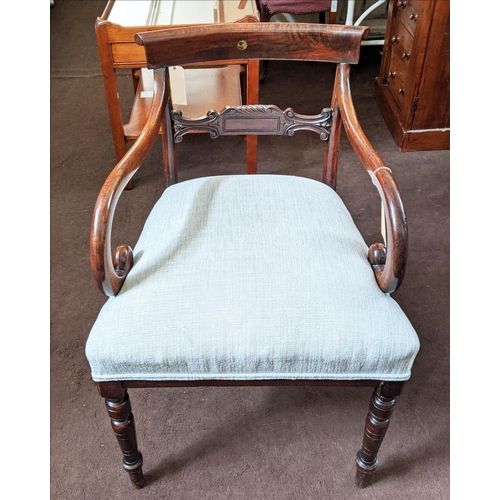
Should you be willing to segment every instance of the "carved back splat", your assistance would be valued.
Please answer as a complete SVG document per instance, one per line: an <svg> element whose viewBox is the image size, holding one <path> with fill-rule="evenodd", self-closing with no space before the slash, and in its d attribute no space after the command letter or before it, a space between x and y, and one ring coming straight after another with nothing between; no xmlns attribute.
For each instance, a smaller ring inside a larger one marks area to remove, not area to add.
<svg viewBox="0 0 500 500"><path fill-rule="evenodd" d="M321 140L325 141L329 138L333 112L332 108L324 108L320 114L311 116L298 114L294 112L292 108L288 108L284 111L274 105L246 105L227 107L220 113L211 109L205 117L194 119L185 119L180 111L173 110L170 115L175 124L174 143L180 143L184 135L191 132L208 132L212 138L231 135L278 135L293 136L296 131L307 130L318 133Z"/></svg>

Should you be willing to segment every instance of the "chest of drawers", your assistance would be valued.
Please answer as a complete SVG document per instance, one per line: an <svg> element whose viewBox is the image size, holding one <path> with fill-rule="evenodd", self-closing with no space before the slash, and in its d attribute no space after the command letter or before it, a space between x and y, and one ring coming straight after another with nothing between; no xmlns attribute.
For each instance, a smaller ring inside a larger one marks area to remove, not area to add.
<svg viewBox="0 0 500 500"><path fill-rule="evenodd" d="M375 83L375 99L399 149L403 151L442 150L450 148L450 0L390 0L384 50L379 74Z"/></svg>

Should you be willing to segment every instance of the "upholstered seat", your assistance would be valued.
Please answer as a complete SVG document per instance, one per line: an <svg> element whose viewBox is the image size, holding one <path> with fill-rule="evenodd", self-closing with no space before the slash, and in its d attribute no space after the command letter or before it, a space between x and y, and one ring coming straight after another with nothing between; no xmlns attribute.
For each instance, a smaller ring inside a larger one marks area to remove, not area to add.
<svg viewBox="0 0 500 500"><path fill-rule="evenodd" d="M418 348L417 336L398 304L378 287L367 257L367 248L350 215L337 194L325 184L305 178L274 175L241 176L235 175L190 180L167 188L151 213L134 251L136 262L119 294L108 301L94 326L87 345L87 354L95 381L120 380L281 379L362 379L407 380Z"/></svg>

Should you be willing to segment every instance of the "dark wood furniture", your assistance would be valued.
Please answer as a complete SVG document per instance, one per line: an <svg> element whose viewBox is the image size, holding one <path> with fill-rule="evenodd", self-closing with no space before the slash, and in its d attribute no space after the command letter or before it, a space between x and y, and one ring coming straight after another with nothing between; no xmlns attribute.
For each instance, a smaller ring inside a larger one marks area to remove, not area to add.
<svg viewBox="0 0 500 500"><path fill-rule="evenodd" d="M213 137L236 134L273 135L291 136L302 130L314 132L325 142L325 158L322 181L334 190L336 185L338 152L342 125L350 143L379 193L384 207L387 243L376 243L370 247L366 257L371 264L373 273L368 276L372 287L374 278L382 292L391 293L400 286L404 277L407 252L407 228L405 215L397 184L391 171L371 145L360 126L354 107L349 85L350 65L358 62L361 41L367 34L366 28L311 24L250 23L171 29L137 34L135 38L140 47L145 48L149 68L154 69L154 95L150 115L139 137L113 170L103 186L96 202L91 231L91 262L95 280L100 290L110 297L117 296L134 264L132 249L125 244L112 249L111 236L114 211L121 194L150 151L161 126L165 128L170 153L175 142L192 132L207 132ZM231 107L220 113L209 113L205 118L197 120L185 119L171 107L167 66L236 60L242 51L248 60L275 59L321 61L338 64L330 107L313 116L298 115L289 108L284 111L270 105ZM100 395L105 399L112 426L123 455L123 465L135 487L141 488L144 484L142 456L138 449L128 388L152 387L262 385L293 385L374 387L366 421L362 447L356 458L356 485L366 487L378 463L377 454L387 429L396 398L401 391L404 382L375 379L337 380L331 379L219 380L162 380L101 380L97 384ZM169 155L170 177L175 178L175 157ZM331 196L333 192L325 190L325 195ZM178 188L179 184L166 190Z"/></svg>
<svg viewBox="0 0 500 500"><path fill-rule="evenodd" d="M329 11L329 17L328 22L335 23L336 15L336 11L330 12L331 1L329 0L256 0L261 22L270 22L273 15L285 13L301 15L314 13L318 13L320 23L326 23L326 12ZM269 63L269 60L263 60L260 67L259 81L264 82L266 77Z"/></svg>
<svg viewBox="0 0 500 500"><path fill-rule="evenodd" d="M376 79L375 88L375 99L400 151L444 150L450 148L450 0L390 0L384 50L379 75Z"/></svg>
<svg viewBox="0 0 500 500"><path fill-rule="evenodd" d="M319 13L320 23L325 23L326 18L325 13L330 12L331 0L256 0L262 22L269 22L272 16L281 13L286 13L302 15L302 14ZM335 18L329 18L329 22L335 22ZM335 16L335 12L331 13Z"/></svg>
<svg viewBox="0 0 500 500"><path fill-rule="evenodd" d="M159 0L109 0L103 13L96 21L95 29L111 129L117 162L125 155L128 143L137 139L146 122L152 102L151 97L141 97L141 93L151 89L145 89L141 69L146 67L145 50L134 42L135 33L153 30L158 30L191 23L188 20L193 18L193 8L200 10L193 0L175 0L171 4L173 12L164 14L158 18L160 7ZM230 22L259 22L259 16L255 0L215 0L211 4L201 1L207 11L206 16L196 15L207 23ZM230 62L231 65L242 65L244 70L242 104L258 104L258 67L255 62L238 59ZM121 69L130 69L132 73L135 97L128 122L124 122L116 72ZM222 94L231 95L235 94L234 82L231 89L215 93L205 92L195 97L195 101L189 104L197 109L204 106L204 113L209 109L222 109L225 105L237 103L216 99ZM247 137L247 173L255 172L257 163L257 137ZM211 76L206 76L205 88L211 89L216 86ZM133 10L135 4L139 10L136 15ZM236 78L236 85L240 86L240 79ZM165 158L168 153L164 151Z"/></svg>

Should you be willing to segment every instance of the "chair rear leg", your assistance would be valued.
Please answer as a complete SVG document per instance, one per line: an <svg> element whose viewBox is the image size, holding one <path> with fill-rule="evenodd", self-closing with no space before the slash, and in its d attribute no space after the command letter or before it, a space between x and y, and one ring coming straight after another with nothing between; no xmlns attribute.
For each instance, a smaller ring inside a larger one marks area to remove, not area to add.
<svg viewBox="0 0 500 500"><path fill-rule="evenodd" d="M356 473L355 482L358 487L363 488L369 485L372 472L377 468L378 464L377 454L388 428L389 422L396 400L395 398L401 393L403 383L383 383L375 389L372 396L366 420L362 448L358 451L356 459L356 465L357 469Z"/></svg>
<svg viewBox="0 0 500 500"><path fill-rule="evenodd" d="M142 468L143 462L141 453L138 451L134 417L131 411L131 405L128 394L125 392L124 396L120 398L105 398L107 410L110 417L113 430L117 439L123 455L123 466L128 473L134 487L138 489L142 488L145 484Z"/></svg>

